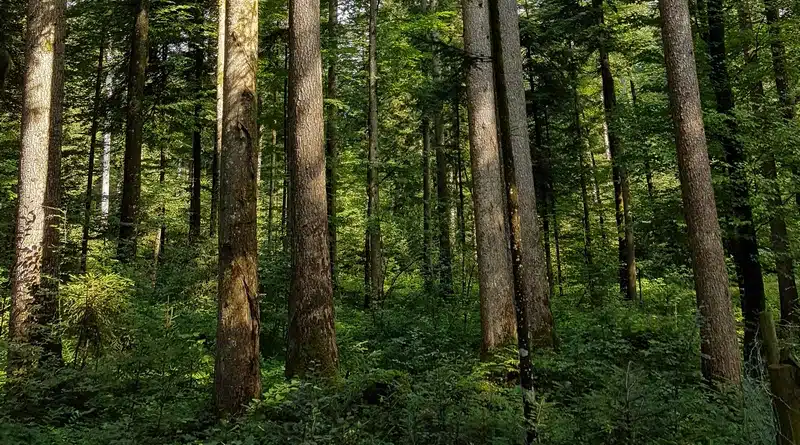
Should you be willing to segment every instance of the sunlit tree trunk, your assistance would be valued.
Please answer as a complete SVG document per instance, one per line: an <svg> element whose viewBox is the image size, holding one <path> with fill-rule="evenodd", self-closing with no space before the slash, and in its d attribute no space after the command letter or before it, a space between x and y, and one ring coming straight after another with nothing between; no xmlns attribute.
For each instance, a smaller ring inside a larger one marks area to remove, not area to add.
<svg viewBox="0 0 800 445"><path fill-rule="evenodd" d="M290 199L289 212L291 247L291 280L289 302L289 318L286 375L290 377L311 374L334 375L339 362L334 325L333 293L329 259L325 164L322 74L320 40L320 0L289 0L289 83L288 87Z"/></svg>
<svg viewBox="0 0 800 445"><path fill-rule="evenodd" d="M337 192L338 132L337 125L338 109L337 105L329 105L326 117L326 164L328 219L328 233L329 253L331 268L332 281L335 293L338 284L337 273L337 230L336 217L337 209L336 196ZM328 37L330 54L328 60L327 89L326 95L328 99L334 100L338 98L337 72L338 50L338 0L329 0L328 9Z"/></svg>
<svg viewBox="0 0 800 445"><path fill-rule="evenodd" d="M109 128L105 128L103 135L103 148L101 166L101 196L100 207L102 222L104 229L107 224L110 207L110 178L111 156L111 132ZM112 82L113 76L109 69L105 79L106 95L110 99L112 95Z"/></svg>
<svg viewBox="0 0 800 445"><path fill-rule="evenodd" d="M738 383L741 378L741 363L737 345L737 337L731 306L728 278L714 197L694 57L694 53L687 0L659 0L662 23L662 31L672 117L674 124L682 195L691 251L700 324L702 373L706 379Z"/></svg>
<svg viewBox="0 0 800 445"><path fill-rule="evenodd" d="M210 235L213 239L216 235L218 227L219 210L218 206L219 198L219 167L220 150L222 146L223 129L224 125L223 117L224 99L225 37L226 17L225 19L226 0L217 0L218 24L217 54L216 65L216 124L214 149L211 168L212 184L210 210Z"/></svg>
<svg viewBox="0 0 800 445"><path fill-rule="evenodd" d="M225 15L223 94L223 121L220 178L218 314L215 366L215 400L217 411L222 416L242 413L247 404L260 396L261 388L259 356L259 337L260 321L257 268L257 187L258 179L257 162L259 150L258 143L256 79L258 33L257 0L226 0Z"/></svg>
<svg viewBox="0 0 800 445"><path fill-rule="evenodd" d="M58 258L60 215L60 175L64 71L65 0L30 0L27 9L25 43L26 70L24 76L16 231L14 266L11 275L11 302L9 328L10 349L8 359L8 369L11 373L31 367L37 360L25 346L36 345L43 348L43 358L61 362L61 340L52 328L58 316L57 303L59 264Z"/></svg>
<svg viewBox="0 0 800 445"><path fill-rule="evenodd" d="M495 92L491 58L490 26L488 4L479 0L463 0L464 39L465 50L469 58L467 78L467 102L468 110L474 220L477 249L482 336L481 351L484 356L501 346L516 339L516 320L514 310L514 285L503 196L504 186L495 113Z"/></svg>
<svg viewBox="0 0 800 445"><path fill-rule="evenodd" d="M93 185L93 179L95 163L95 148L101 110L101 98L103 82L103 66L105 55L105 37L100 42L100 47L95 82L95 90L92 117L90 128L90 137L89 152L87 170L87 186L84 201L84 216L81 245L80 269L82 273L86 273L88 250L88 244L91 221L91 212Z"/></svg>
<svg viewBox="0 0 800 445"><path fill-rule="evenodd" d="M120 228L117 255L121 261L130 261L135 257L140 194L141 189L142 132L144 118L143 101L148 51L149 13L149 0L137 0L134 18L134 25L131 36L131 51L129 61L125 151L124 160L123 185L120 218Z"/></svg>

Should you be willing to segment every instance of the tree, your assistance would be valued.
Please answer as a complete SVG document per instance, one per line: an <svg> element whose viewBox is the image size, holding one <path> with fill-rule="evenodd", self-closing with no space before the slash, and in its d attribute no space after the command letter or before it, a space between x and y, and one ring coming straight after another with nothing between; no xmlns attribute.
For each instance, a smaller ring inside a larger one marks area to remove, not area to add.
<svg viewBox="0 0 800 445"><path fill-rule="evenodd" d="M137 0L135 4L134 23L131 35L131 50L128 63L126 130L123 180L118 249L118 257L123 261L131 261L136 254L137 228L141 186L142 130L144 119L143 101L148 51L149 13L149 0Z"/></svg>
<svg viewBox="0 0 800 445"><path fill-rule="evenodd" d="M222 415L234 415L242 412L248 403L259 396L261 391L259 346L260 322L258 291L257 260L258 255L256 206L258 173L257 162L259 149L258 144L256 77L258 32L256 0L226 0L225 11L223 110L220 199L218 303L218 320L215 365L215 400L218 413Z"/></svg>
<svg viewBox="0 0 800 445"><path fill-rule="evenodd" d="M44 359L61 360L61 340L52 329L58 315L58 254L60 215L60 179L63 95L64 85L64 47L66 2L62 0L30 0L28 4L26 17L24 93L23 99L14 267L12 271L11 303L9 327L9 338L12 344L8 360L9 371L24 370L37 359L22 349L26 344L42 347Z"/></svg>
<svg viewBox="0 0 800 445"><path fill-rule="evenodd" d="M735 326L730 304L727 273L712 184L694 56L688 6L686 0L659 0L662 25L662 32L672 116L674 126L682 196L692 258L698 309L701 319L700 329L701 343L701 367L706 380L736 383L741 380L741 364L737 347Z"/></svg>
<svg viewBox="0 0 800 445"><path fill-rule="evenodd" d="M101 98L103 82L103 64L105 56L105 39L102 39L100 46L95 83L95 91L93 105L93 111L90 129L90 137L89 152L87 172L87 183L85 200L84 205L84 216L81 246L81 250L80 269L82 273L86 273L89 235L91 219L91 211L93 191L93 179L95 163L95 149L101 109Z"/></svg>
<svg viewBox="0 0 800 445"><path fill-rule="evenodd" d="M219 151L222 146L223 125L224 91L224 64L225 60L224 56L225 40L225 6L226 0L217 0L218 24L217 56L216 65L216 120L215 141L211 167L212 183L210 211L210 236L215 237L217 229L219 192Z"/></svg>
<svg viewBox="0 0 800 445"><path fill-rule="evenodd" d="M189 242L193 243L198 241L201 233L201 191L202 157L201 132L203 124L201 117L202 106L200 101L203 88L204 62L204 52L202 34L204 8L199 2L195 7L194 15L195 35L190 43L194 63L192 75L195 90L194 122L194 127L192 131L192 155L191 194L189 216Z"/></svg>
<svg viewBox="0 0 800 445"><path fill-rule="evenodd" d="M337 122L338 106L332 104L328 106L326 118L326 164L328 220L329 252L331 267L332 282L335 290L337 285L337 235L336 212L338 145ZM329 0L328 11L328 23L327 27L330 55L328 63L327 84L326 96L330 100L336 100L338 94L337 90L338 8L338 0ZM270 179L270 199L272 199L272 179Z"/></svg>
<svg viewBox="0 0 800 445"><path fill-rule="evenodd" d="M368 77L368 93L369 97L368 114L368 172L367 185L368 191L367 220L367 262L369 266L369 287L366 293L371 301L379 300L383 292L383 266L380 223L380 210L378 164L378 126L377 69L377 26L378 0L370 0L369 12ZM369 302L365 301L365 306L369 307Z"/></svg>
<svg viewBox="0 0 800 445"><path fill-rule="evenodd" d="M311 374L332 375L337 371L338 355L334 325L333 294L327 244L327 213L323 127L323 103L321 53L320 46L319 0L291 0L289 4L289 29L288 140L290 183L289 217L291 244L291 277L289 303L289 318L286 375L290 377Z"/></svg>
<svg viewBox="0 0 800 445"><path fill-rule="evenodd" d="M472 180L473 184L473 203L477 248L482 337L481 350L483 355L515 339L516 325L514 310L514 286L504 208L504 188L495 116L495 100L494 81L491 63L491 49L488 4L477 0L463 0L464 41L465 49L468 56L467 95Z"/></svg>
<svg viewBox="0 0 800 445"><path fill-rule="evenodd" d="M632 300L636 299L636 275L635 252L632 217L630 213L631 201L630 187L626 167L622 164L623 148L618 133L615 113L616 107L616 94L613 76L610 67L608 52L606 44L606 33L602 0L594 0L593 5L598 15L598 22L601 28L598 42L600 71L602 83L603 103L608 134L608 147L612 163L612 172L614 187L616 224L618 232L619 258L619 271L620 289L627 299Z"/></svg>

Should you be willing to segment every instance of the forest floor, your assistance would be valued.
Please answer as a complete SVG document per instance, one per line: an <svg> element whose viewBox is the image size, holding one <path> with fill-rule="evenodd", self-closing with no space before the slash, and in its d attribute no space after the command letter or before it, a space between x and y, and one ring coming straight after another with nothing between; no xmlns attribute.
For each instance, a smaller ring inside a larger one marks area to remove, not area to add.
<svg viewBox="0 0 800 445"><path fill-rule="evenodd" d="M120 345L97 358L78 359L56 372L44 372L22 389L9 389L0 413L0 444L60 445L243 444L519 444L522 436L520 393L517 388L516 351L509 347L487 363L478 361L480 327L476 297L443 302L400 288L375 309L363 311L355 294L338 298L336 317L341 367L340 377L333 381L285 381L282 354L285 307L278 295L265 295L262 315L263 394L242 421L222 423L213 420L211 405L215 311L212 265L203 263L192 272L178 267L158 279L166 285L135 294L138 300L125 308L125 328L97 327L99 333ZM724 395L700 384L698 335L695 322L693 292L684 284L657 280L644 282L644 304L606 302L600 309L580 306L581 292L569 289L552 301L559 339L557 352L538 352L534 357L538 428L542 444L773 444L775 439L769 398L761 378L749 377L742 392ZM142 273L130 279L143 284L153 278Z"/></svg>

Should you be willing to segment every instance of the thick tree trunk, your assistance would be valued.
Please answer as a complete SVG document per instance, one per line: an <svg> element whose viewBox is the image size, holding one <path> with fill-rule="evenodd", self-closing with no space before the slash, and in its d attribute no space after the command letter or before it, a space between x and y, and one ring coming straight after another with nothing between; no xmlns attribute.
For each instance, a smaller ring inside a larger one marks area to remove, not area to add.
<svg viewBox="0 0 800 445"><path fill-rule="evenodd" d="M192 134L192 177L190 202L189 243L195 243L199 240L201 232L201 191L202 157L201 134L203 123L201 117L202 108L200 102L203 86L204 50L202 44L202 34L200 30L203 25L203 8L198 4L195 13L195 24L198 28L198 36L194 39L193 46L194 68L193 72L195 92L194 126Z"/></svg>
<svg viewBox="0 0 800 445"><path fill-rule="evenodd" d="M257 55L257 2L253 0L226 0L225 15L223 94L223 121L220 178L218 310L217 347L215 366L215 399L217 411L220 415L233 415L242 413L249 402L260 396L261 388L259 356L259 337L260 321L257 267L257 173L258 144L256 77Z"/></svg>
<svg viewBox="0 0 800 445"><path fill-rule="evenodd" d="M515 228L511 226L512 236L516 236L516 246L512 245L512 257L515 267L522 276L514 278L525 287L514 292L522 292L529 309L529 318L532 346L548 348L554 345L553 321L549 301L549 286L546 280L544 255L539 234L539 224L537 219L535 191L528 138L518 20L516 5L512 0L494 0L490 3L493 44L493 52L501 142L504 159L507 194L509 201L517 201L518 209L513 202L507 204L509 209L519 213L510 215L520 232L514 233Z"/></svg>
<svg viewBox="0 0 800 445"><path fill-rule="evenodd" d="M615 195L616 224L618 232L619 254L619 277L621 293L629 300L634 300L636 296L636 276L635 249L633 233L632 220L630 213L630 191L626 168L622 165L623 149L615 123L616 97L614 81L610 68L609 59L604 34L599 39L599 62L601 74L603 95L603 103L608 136L608 147L612 165L612 172ZM604 17L602 0L594 0L593 5L596 10L599 24L604 28Z"/></svg>
<svg viewBox="0 0 800 445"><path fill-rule="evenodd" d="M131 261L136 255L138 211L141 187L142 130L144 118L143 101L148 51L149 13L149 0L136 0L134 25L131 36L131 51L129 59L125 152L124 159L123 185L120 218L120 228L117 255L121 261Z"/></svg>
<svg viewBox="0 0 800 445"><path fill-rule="evenodd" d="M95 148L101 110L101 99L103 80L103 66L105 55L105 39L101 39L95 83L95 92L93 106L93 111L90 129L90 141L87 172L87 186L84 201L84 216L81 245L80 270L82 273L86 273L88 250L88 244L91 219L91 212L93 181L95 162Z"/></svg>
<svg viewBox="0 0 800 445"><path fill-rule="evenodd" d="M33 344L42 347L44 359L61 362L61 341L51 328L58 316L58 255L60 212L60 174L64 71L65 0L31 0L28 4L25 54L26 64L22 110L21 139L16 226L15 257L11 277L12 282L9 330L9 339L13 346L9 349L8 368L10 373L33 366L37 359L24 346Z"/></svg>
<svg viewBox="0 0 800 445"><path fill-rule="evenodd" d="M289 215L292 265L289 305L289 319L286 376L311 374L332 375L337 371L338 355L334 325L333 293L328 248L325 161L322 75L319 20L319 0L289 0L289 89L288 93L290 189Z"/></svg>
<svg viewBox="0 0 800 445"><path fill-rule="evenodd" d="M422 262L423 260L422 272L425 292L429 295L433 290L433 268L431 259L432 255L433 237L431 229L431 201L430 166L430 151L431 146L430 135L430 121L423 116L421 128L423 141L422 157L423 193L423 237Z"/></svg>
<svg viewBox="0 0 800 445"><path fill-rule="evenodd" d="M731 309L728 278L717 215L706 143L687 2L683 0L659 0L663 28L662 32L670 96L671 111L675 129L678 163L680 175L682 195L691 251L700 324L702 373L706 379L736 383L741 380L741 363L738 352L735 325Z"/></svg>
<svg viewBox="0 0 800 445"><path fill-rule="evenodd" d="M723 146L729 179L728 192L731 201L732 233L731 245L734 261L741 275L742 291L741 300L743 316L745 320L744 351L747 363L756 359L756 342L760 312L765 308L765 295L756 234L750 198L749 184L746 175L746 156L743 145L738 139L738 130L734 115L734 100L727 68L725 41L725 30L723 5L721 0L708 0L708 21L709 33L708 48L711 68L710 78L715 94L717 111L725 117L726 130L717 135Z"/></svg>
<svg viewBox="0 0 800 445"><path fill-rule="evenodd" d="M467 76L467 103L468 109L474 219L477 248L482 335L481 352L484 357L497 348L516 339L516 322L514 310L514 285L504 205L504 183L497 134L497 125L495 115L495 94L493 72L491 63L490 20L488 4L479 0L463 0L464 39L465 51L470 59Z"/></svg>
<svg viewBox="0 0 800 445"><path fill-rule="evenodd" d="M328 242L332 281L335 294L338 283L337 272L337 229L336 218L337 208L336 203L337 181L338 143L337 125L338 107L334 105L329 105L326 118L326 164L328 219ZM328 9L328 35L330 55L328 59L327 90L327 97L334 100L338 98L337 73L338 45L338 0L329 0Z"/></svg>
<svg viewBox="0 0 800 445"><path fill-rule="evenodd" d="M370 0L369 17L368 79L369 102L368 119L368 186L367 230L369 242L368 259L370 274L368 296L373 301L378 301L382 298L383 290L383 267L380 219L379 183L378 172L378 132L377 67L377 26L378 0ZM365 306L370 305L365 301Z"/></svg>

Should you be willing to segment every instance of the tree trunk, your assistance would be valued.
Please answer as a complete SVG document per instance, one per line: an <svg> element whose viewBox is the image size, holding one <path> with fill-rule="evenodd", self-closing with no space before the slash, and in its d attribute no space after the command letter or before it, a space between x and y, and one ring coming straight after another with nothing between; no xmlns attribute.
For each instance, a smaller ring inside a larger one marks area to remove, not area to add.
<svg viewBox="0 0 800 445"><path fill-rule="evenodd" d="M336 203L337 181L338 143L337 125L338 109L337 105L329 105L327 110L326 131L326 163L328 219L328 243L333 287L335 292L338 284L337 271L337 227L336 218L337 208ZM330 54L328 60L327 95L328 99L336 100L338 98L337 83L338 35L338 0L329 0L328 9L328 34Z"/></svg>
<svg viewBox="0 0 800 445"><path fill-rule="evenodd" d="M479 0L463 0L464 39L465 50L469 58L467 78L467 95L472 181L473 210L477 250L482 335L481 352L484 357L497 348L516 339L516 322L514 310L514 285L503 196L504 188L495 114L495 94L493 73L491 63L490 20L488 4Z"/></svg>
<svg viewBox="0 0 800 445"><path fill-rule="evenodd" d="M225 43L226 31L225 33L226 20L225 16L226 0L217 0L218 12L218 34L217 49L216 72L216 125L214 151L212 159L212 184L210 210L210 235L212 238L216 236L219 214L218 206L219 196L219 167L220 149L222 145L223 130L224 124L223 118L224 98L224 83Z"/></svg>
<svg viewBox="0 0 800 445"><path fill-rule="evenodd" d="M501 146L503 151L507 194L509 201L509 211L514 211L509 216L517 226L510 229L517 245L512 245L512 259L521 276L513 278L525 287L521 289L515 289L515 293L521 292L529 309L528 319L530 324L532 346L549 348L554 345L553 322L549 301L549 286L546 280L544 255L539 234L539 224L537 220L535 190L528 138L518 20L516 6L512 0L493 0L490 4L492 15L493 54L497 95L497 106L500 119Z"/></svg>
<svg viewBox="0 0 800 445"><path fill-rule="evenodd" d="M193 43L194 69L193 76L195 91L194 126L192 134L192 176L190 207L189 241L191 245L199 240L201 232L201 191L202 157L201 132L203 125L201 117L202 106L200 101L203 87L204 51L202 44L203 8L199 3L195 11L194 25L198 27L197 36Z"/></svg>
<svg viewBox="0 0 800 445"><path fill-rule="evenodd" d="M21 139L16 225L15 258L11 276L12 280L9 337L12 344L8 359L9 374L34 366L37 359L27 350L18 347L33 344L43 348L43 358L61 362L61 342L56 332L51 329L58 316L58 254L60 214L60 174L64 73L65 0L31 0L28 4L25 54L26 64L22 110Z"/></svg>
<svg viewBox="0 0 800 445"><path fill-rule="evenodd" d="M267 227L267 249L271 257L273 252L272 245L274 226L273 220L274 206L275 180L275 173L277 141L277 132L273 128L272 133L272 149L269 167L268 192Z"/></svg>
<svg viewBox="0 0 800 445"><path fill-rule="evenodd" d="M422 160L423 190L423 240L422 259L423 263L422 272L425 292L429 296L433 291L433 278L432 253L433 239L431 229L431 207L430 203L431 199L430 168L430 121L423 116L421 129L423 140Z"/></svg>
<svg viewBox="0 0 800 445"><path fill-rule="evenodd" d="M737 383L741 380L741 364L737 347L737 340L734 321L730 303L729 285L715 203L704 129L687 1L679 0L660 0L659 4L663 27L662 31L672 114L675 130L677 153L682 195L691 251L700 324L702 373L707 380Z"/></svg>
<svg viewBox="0 0 800 445"><path fill-rule="evenodd" d="M241 414L250 401L260 396L259 335L260 321L257 267L257 174L258 145L256 78L257 54L257 2L253 0L226 0L225 15L223 94L223 122L220 176L218 311L217 346L215 365L215 399L217 411L221 416Z"/></svg>
<svg viewBox="0 0 800 445"><path fill-rule="evenodd" d="M131 51L129 61L126 129L122 198L120 218L120 228L117 255L122 262L132 261L136 254L138 213L141 185L142 130L144 117L143 112L143 101L148 51L149 11L149 0L137 0L136 4L134 25L131 36Z"/></svg>
<svg viewBox="0 0 800 445"><path fill-rule="evenodd" d="M592 179L593 183L595 197L595 201L598 211L600 230L604 246L608 237L607 236L605 226L605 216L604 206L597 176L597 165L593 151L590 148L589 153L591 164Z"/></svg>
<svg viewBox="0 0 800 445"><path fill-rule="evenodd" d="M460 295L465 297L467 288L466 260L468 249L466 237L465 203L464 186L464 168L461 143L461 94L459 85L456 92L453 105L454 110L454 123L453 134L454 146L456 153L456 168L453 180L456 183L458 192L458 202L456 211L457 221L458 236L460 251Z"/></svg>
<svg viewBox="0 0 800 445"><path fill-rule="evenodd" d="M88 243L91 220L91 208L92 200L93 178L95 163L95 148L101 110L101 99L103 80L103 66L105 54L105 37L101 39L95 83L95 92L93 106L93 112L90 129L90 141L87 172L87 185L84 203L84 217L81 246L80 269L81 273L86 273L88 250Z"/></svg>
<svg viewBox="0 0 800 445"><path fill-rule="evenodd" d="M164 245L166 242L166 222L165 218L166 214L165 198L162 195L159 211L159 229L157 233L154 245L153 268L153 282L155 285L158 268L163 256ZM160 144L159 167L159 186L160 190L164 190L166 166L166 159L164 147L164 144Z"/></svg>
<svg viewBox="0 0 800 445"><path fill-rule="evenodd" d="M368 259L370 271L370 277L368 294L371 301L379 301L383 293L383 268L381 232L380 223L380 209L378 167L378 130L377 75L377 26L378 0L370 0L369 13L368 83L369 95L368 126L368 188L367 229L369 242Z"/></svg>
<svg viewBox="0 0 800 445"><path fill-rule="evenodd" d="M439 251L438 271L439 279L439 291L442 297L447 299L453 295L452 262L452 251L450 235L450 192L447 178L448 174L448 165L444 135L444 129L442 113L440 108L434 116L434 137L436 168L436 183L437 195L436 216Z"/></svg>
<svg viewBox="0 0 800 445"><path fill-rule="evenodd" d="M105 128L103 136L103 149L101 165L101 200L100 204L102 223L104 229L107 224L110 206L110 175L111 153L111 132L109 128ZM112 84L113 76L110 69L105 76L106 96L109 100L112 96ZM108 126L108 122L104 125Z"/></svg>
<svg viewBox="0 0 800 445"><path fill-rule="evenodd" d="M618 233L619 251L619 277L621 293L629 300L636 300L636 274L635 251L632 222L632 218L630 214L630 191L626 168L622 165L623 151L615 121L616 99L614 81L610 68L608 53L605 41L604 16L602 0L593 0L593 6L596 10L599 25L603 28L603 32L598 43L600 68L602 81L603 103L608 135L608 147L612 165L612 172L615 195L615 214Z"/></svg>
<svg viewBox="0 0 800 445"><path fill-rule="evenodd" d="M726 60L724 12L722 0L708 0L708 21L709 33L708 48L711 68L710 78L715 94L717 111L725 117L726 131L716 135L723 145L729 178L728 192L731 201L732 233L731 245L734 260L741 275L742 289L741 301L743 316L745 320L744 350L747 363L758 358L755 352L758 329L759 315L765 306L765 295L756 234L751 205L749 185L746 175L746 156L744 148L738 139L738 130L734 115L734 100Z"/></svg>
<svg viewBox="0 0 800 445"><path fill-rule="evenodd" d="M289 305L289 322L286 373L289 377L308 374L334 375L339 361L334 327L333 296L329 258L327 226L327 213L324 147L323 97L319 18L320 9L319 0L289 0L289 89L288 93L290 189L289 215L292 265Z"/></svg>

